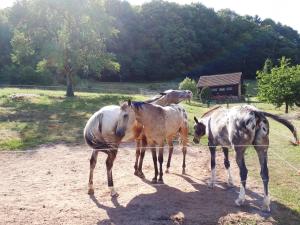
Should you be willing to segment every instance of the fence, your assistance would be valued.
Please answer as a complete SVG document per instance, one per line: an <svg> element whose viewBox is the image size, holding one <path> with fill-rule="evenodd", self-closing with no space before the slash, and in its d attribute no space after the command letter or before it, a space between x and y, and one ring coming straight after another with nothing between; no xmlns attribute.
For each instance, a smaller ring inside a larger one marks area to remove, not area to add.
<svg viewBox="0 0 300 225"><path fill-rule="evenodd" d="M137 94L149 96L152 95L156 95L161 92L162 92L166 89L175 89L174 84L172 84L168 87L167 85L159 85L159 82L158 85L158 89L154 84L148 85L147 89L144 86L143 88L144 84L136 83L131 83L130 87L126 86L130 83L109 83L101 82L101 86L100 84L99 87L85 86L84 87L80 86L74 86L74 91L77 92L85 92L108 93L114 93L133 94ZM67 91L66 90L66 86L52 86L30 85L0 85L0 88L11 88L28 89L51 90Z"/></svg>

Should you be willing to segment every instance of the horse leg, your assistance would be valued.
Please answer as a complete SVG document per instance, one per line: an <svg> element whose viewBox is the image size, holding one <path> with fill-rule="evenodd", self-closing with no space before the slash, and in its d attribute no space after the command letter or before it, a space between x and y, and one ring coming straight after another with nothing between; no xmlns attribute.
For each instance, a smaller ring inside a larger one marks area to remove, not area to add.
<svg viewBox="0 0 300 225"><path fill-rule="evenodd" d="M230 163L228 153L229 151L227 147L222 147L224 155L224 165L227 171L228 177L228 178L227 182L229 186L233 186L233 181L230 169Z"/></svg>
<svg viewBox="0 0 300 225"><path fill-rule="evenodd" d="M186 155L187 149L185 145L182 147L183 157L182 172L182 174L185 174L186 162L185 164L186 159Z"/></svg>
<svg viewBox="0 0 300 225"><path fill-rule="evenodd" d="M143 136L142 141L142 145L140 157L138 169L138 175L136 175L143 179L144 177L145 179L145 176L142 171L143 160L144 158L147 145L147 141L145 136Z"/></svg>
<svg viewBox="0 0 300 225"><path fill-rule="evenodd" d="M163 142L160 146L159 144L159 152L158 159L160 166L159 180L158 181L159 183L163 183L163 167L162 169L163 161L163 157L164 145Z"/></svg>
<svg viewBox="0 0 300 225"><path fill-rule="evenodd" d="M184 127L183 126L180 132L182 143L182 147L183 159L182 170L182 174L185 174L186 162L186 156L188 140L188 126L186 123Z"/></svg>
<svg viewBox="0 0 300 225"><path fill-rule="evenodd" d="M261 168L260 174L263 182L264 188L264 198L262 208L263 212L264 211L270 212L270 200L268 195L268 191L269 175L267 161L268 161L267 152L267 148L255 147L256 150L258 155Z"/></svg>
<svg viewBox="0 0 300 225"><path fill-rule="evenodd" d="M167 140L169 148L169 153L168 157L167 166L166 173L169 173L169 169L170 165L173 152L173 138L170 138Z"/></svg>
<svg viewBox="0 0 300 225"><path fill-rule="evenodd" d="M158 170L157 161L156 149L155 146L152 146L151 149L152 155L154 166L155 174L152 180L152 183L157 183Z"/></svg>
<svg viewBox="0 0 300 225"><path fill-rule="evenodd" d="M245 200L245 197L246 183L248 171L245 164L244 155L246 147L235 147L236 155L236 161L238 165L240 171L240 175L241 183L239 195L238 199L235 200L236 205L240 206L244 204Z"/></svg>
<svg viewBox="0 0 300 225"><path fill-rule="evenodd" d="M97 161L98 152L97 150L93 150L90 160L90 168L89 181L89 185L88 194L92 195L94 194L93 181L93 175L94 171Z"/></svg>
<svg viewBox="0 0 300 225"><path fill-rule="evenodd" d="M112 170L113 164L117 154L117 149L112 150L108 151L108 156L106 160L107 177L108 182L108 186L111 192L111 196L113 197L117 197L118 195L114 188L113 181Z"/></svg>
<svg viewBox="0 0 300 225"><path fill-rule="evenodd" d="M134 175L138 176L138 164L140 156L140 151L141 153L140 148L140 141L138 138L136 141L136 159L134 167L135 170Z"/></svg>
<svg viewBox="0 0 300 225"><path fill-rule="evenodd" d="M215 161L216 151L216 147L209 147L211 156L211 179L209 183L209 185L212 189L215 185L216 174L215 171Z"/></svg>

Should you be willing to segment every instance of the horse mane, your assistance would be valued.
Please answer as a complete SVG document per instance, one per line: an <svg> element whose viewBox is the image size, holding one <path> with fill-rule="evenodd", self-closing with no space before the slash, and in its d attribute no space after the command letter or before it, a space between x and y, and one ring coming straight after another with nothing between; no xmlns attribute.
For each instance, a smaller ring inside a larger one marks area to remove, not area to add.
<svg viewBox="0 0 300 225"><path fill-rule="evenodd" d="M204 114L200 117L203 118L209 115L214 111L222 107L223 106L217 106L204 113Z"/></svg>
<svg viewBox="0 0 300 225"><path fill-rule="evenodd" d="M133 104L131 105L137 109L142 109L142 106L149 103L145 102L136 102L134 101L130 104Z"/></svg>
<svg viewBox="0 0 300 225"><path fill-rule="evenodd" d="M158 96L155 96L152 98L145 101L143 102L146 103L152 103L160 99L164 96L166 95L162 95L162 94Z"/></svg>

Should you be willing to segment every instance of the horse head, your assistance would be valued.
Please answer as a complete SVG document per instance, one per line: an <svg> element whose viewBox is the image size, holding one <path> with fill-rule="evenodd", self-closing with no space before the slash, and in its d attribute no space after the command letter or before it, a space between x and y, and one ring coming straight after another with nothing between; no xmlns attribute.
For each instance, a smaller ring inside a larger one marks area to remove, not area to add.
<svg viewBox="0 0 300 225"><path fill-rule="evenodd" d="M120 112L118 117L116 131L115 133L118 137L122 138L125 136L132 136L134 124L135 124L135 114L131 106L131 100L128 100L128 102L125 102L121 104L120 108Z"/></svg>
<svg viewBox="0 0 300 225"><path fill-rule="evenodd" d="M194 143L198 144L200 141L201 137L205 135L206 131L206 126L200 121L195 117L194 118L195 123L194 126L194 140L193 138Z"/></svg>
<svg viewBox="0 0 300 225"><path fill-rule="evenodd" d="M193 96L192 92L189 90L168 90L164 92L166 96L165 98L167 98L170 104L177 104L181 102L182 101L187 100L191 100Z"/></svg>

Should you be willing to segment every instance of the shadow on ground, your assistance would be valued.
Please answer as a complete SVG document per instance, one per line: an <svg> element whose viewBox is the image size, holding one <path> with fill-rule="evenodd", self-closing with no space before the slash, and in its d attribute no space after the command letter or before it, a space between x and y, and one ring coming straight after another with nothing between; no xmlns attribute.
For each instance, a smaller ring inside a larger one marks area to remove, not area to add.
<svg viewBox="0 0 300 225"><path fill-rule="evenodd" d="M286 224L285 219L280 217L282 210L288 211L283 214L288 213L293 219L289 218L289 224L299 224L300 214L277 202L272 202L272 213L264 213L260 211L260 205L262 201L262 197L248 189L247 194L251 199L242 207L238 207L234 205L234 200L237 196L238 188L226 188L226 184L222 183L213 189L209 189L207 185L195 182L195 180L189 176L177 175L183 178L194 187L196 191L192 192L185 192L173 187L166 185L152 185L149 181L143 180L146 184L156 188L156 193L138 195L125 206L118 203L118 198L112 198L113 207L108 207L101 204L95 196L89 196L99 209L100 208L107 212L109 219L100 221L96 224L101 225L115 224L118 225L129 225L184 224L251 224Z"/></svg>

